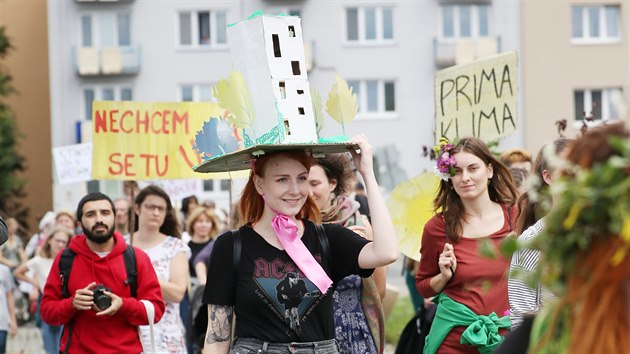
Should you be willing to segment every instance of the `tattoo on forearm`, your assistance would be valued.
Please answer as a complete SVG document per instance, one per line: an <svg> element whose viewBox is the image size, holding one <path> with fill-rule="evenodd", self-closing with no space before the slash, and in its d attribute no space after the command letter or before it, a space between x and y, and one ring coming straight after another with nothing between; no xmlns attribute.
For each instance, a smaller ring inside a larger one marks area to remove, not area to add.
<svg viewBox="0 0 630 354"><path fill-rule="evenodd" d="M230 340L231 334L233 314L233 306L210 305L208 309L209 313L208 319L209 317L206 339L206 344L212 344L218 342L225 342Z"/></svg>

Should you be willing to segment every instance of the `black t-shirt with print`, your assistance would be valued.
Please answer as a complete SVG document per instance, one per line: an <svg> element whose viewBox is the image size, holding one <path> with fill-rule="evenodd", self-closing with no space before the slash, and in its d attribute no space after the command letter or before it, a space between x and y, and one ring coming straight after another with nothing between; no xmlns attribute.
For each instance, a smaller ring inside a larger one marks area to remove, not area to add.
<svg viewBox="0 0 630 354"><path fill-rule="evenodd" d="M235 306L237 337L254 338L270 342L320 341L334 338L334 329L332 307L332 287L323 295L313 283L306 278L284 250L280 250L269 244L249 226L240 227L242 249L241 258L235 276L233 261L233 237L229 232L220 236L215 243L208 271L207 285L204 292L203 303L208 304ZM329 244L328 263L322 266L334 284L350 274L357 274L363 277L369 277L374 269L360 269L358 265L358 256L363 247L370 242L348 229L335 224L324 224ZM305 230L302 241L321 265L321 246L316 233L315 225L309 221L305 221Z"/></svg>

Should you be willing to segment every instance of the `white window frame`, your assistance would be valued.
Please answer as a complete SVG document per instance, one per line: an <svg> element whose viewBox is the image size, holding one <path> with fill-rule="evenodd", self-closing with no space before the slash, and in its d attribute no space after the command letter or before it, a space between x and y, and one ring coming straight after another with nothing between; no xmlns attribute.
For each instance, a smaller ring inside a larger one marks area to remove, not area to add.
<svg viewBox="0 0 630 354"><path fill-rule="evenodd" d="M343 8L344 27L342 32L343 34L343 40L346 45L358 45L362 46L371 45L388 45L395 44L397 40L396 33L396 10L394 6L378 6L348 6ZM374 9L376 17L376 39L366 39L365 26L365 13L366 9ZM358 23L357 21L359 39L355 40L348 40L348 23L347 10L349 9L357 9ZM384 26L383 19L383 9L389 9L392 13L392 39L383 39Z"/></svg>
<svg viewBox="0 0 630 354"><path fill-rule="evenodd" d="M359 94L357 94L357 98L358 110L356 118L360 120L364 119L368 120L381 119L395 119L399 117L398 108L399 102L397 98L398 94L397 84L398 84L397 80L391 79L354 79L347 82L359 82ZM378 99L377 106L377 111L368 111L367 109L368 105L366 91L367 93L367 81L378 81L377 90ZM395 111L385 111L385 83L394 83L394 101Z"/></svg>
<svg viewBox="0 0 630 354"><path fill-rule="evenodd" d="M191 86L193 90L193 100L188 102L218 102L212 93L213 87L217 83L212 83L208 84L204 83L203 84L197 83L183 83L178 86L177 99L180 102L184 102L183 92L183 88L187 86ZM202 101L201 92L203 86L210 87L211 97L210 101Z"/></svg>
<svg viewBox="0 0 630 354"><path fill-rule="evenodd" d="M583 4L581 5L572 5L571 10L571 26L573 26L573 9L577 6L581 7L582 11L581 15L582 25L582 37L573 37L573 30L571 27L571 43L578 45L607 44L616 43L620 43L622 30L621 21L622 20L621 13L621 7L618 5L591 5ZM617 9L617 22L618 26L617 31L617 37L608 36L607 30L606 7L613 7ZM589 7L599 7L599 36L595 37L590 35L590 20Z"/></svg>
<svg viewBox="0 0 630 354"><path fill-rule="evenodd" d="M131 12L127 11L112 11L108 12L83 12L79 14L78 29L78 48L83 48L83 37L82 18L86 16L91 17L92 46L88 48L104 48L100 42L100 25L101 17L98 15L107 14L114 14L114 23L113 34L115 47L133 47L133 33L132 28L133 18ZM119 33L118 16L122 14L129 16L130 29L129 38L131 43L127 46L120 45L119 38Z"/></svg>
<svg viewBox="0 0 630 354"><path fill-rule="evenodd" d="M620 117L614 118L611 117L610 108L612 104L613 96L616 93L621 94L620 98L624 100L623 91L621 88L594 88L590 89L574 89L574 98L576 92L583 92L584 101L583 106L585 112L592 112L592 95L593 91L601 91L602 97L601 117L587 123L588 126L595 126L600 125L606 122L617 121ZM575 119L578 112L574 112L573 126L576 128L580 128L585 121ZM573 109L576 110L576 102L573 102Z"/></svg>
<svg viewBox="0 0 630 354"><path fill-rule="evenodd" d="M452 41L454 42L459 39L471 39L488 38L492 37L493 29L491 17L492 13L491 14L492 7L488 4L447 4L440 6L440 14L438 22L439 27L438 34L440 41L447 42ZM460 19L460 7L469 7L471 11L471 32L470 37L465 37L461 36ZM451 6L454 8L453 23L453 37L446 37L444 33L444 10L446 6ZM480 21L480 13L479 9L483 6L487 7L488 12L487 17L487 23L488 31L487 36L481 36L479 23Z"/></svg>
<svg viewBox="0 0 630 354"><path fill-rule="evenodd" d="M193 50L197 51L218 49L223 50L229 49L227 34L227 28L225 35L226 43L216 43L217 24L216 17L217 13L223 13L225 16L226 25L230 23L228 17L228 9L203 9L178 9L175 14L175 34L175 47L180 50ZM202 12L208 12L210 15L210 34L211 32L210 41L208 44L199 44L199 19L198 15ZM181 44L180 17L182 13L190 13L191 31L191 36L192 44L188 45ZM213 37L212 33L216 33Z"/></svg>
<svg viewBox="0 0 630 354"><path fill-rule="evenodd" d="M87 110L87 108L84 95L85 91L90 89L94 91L94 101L98 101L103 100L103 91L106 89L113 89L114 93L114 101L121 101L121 91L124 89L130 89L132 96L132 101L134 97L134 88L130 85L86 85L81 87L80 93L81 95L80 99L81 101L81 117ZM92 120L92 117L83 117L83 120Z"/></svg>

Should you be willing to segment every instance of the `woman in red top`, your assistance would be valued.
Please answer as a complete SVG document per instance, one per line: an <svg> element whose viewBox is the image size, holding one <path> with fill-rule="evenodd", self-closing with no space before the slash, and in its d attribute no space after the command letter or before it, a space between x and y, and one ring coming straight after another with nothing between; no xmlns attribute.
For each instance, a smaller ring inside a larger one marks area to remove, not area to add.
<svg viewBox="0 0 630 354"><path fill-rule="evenodd" d="M468 136L453 145L444 139L436 147L437 163L442 179L434 204L435 211L441 210L425 226L422 239L420 267L416 277L416 286L421 295L427 298L439 295L439 304L435 319L426 341L425 352L452 353L473 353L490 351L500 343L502 330L497 334L496 327L505 327L506 318L498 320L509 308L506 271L509 267L509 259L503 257L492 259L482 256L479 251L482 240L489 240L495 246L512 231L512 225L517 214L514 204L518 195L507 168L493 156L483 141ZM470 331L479 332L474 328L481 323L488 324L488 319L495 321L494 336L490 335L483 343L467 344L469 339L461 336L470 324ZM475 320L463 323L458 319L450 318L454 312L457 316L469 313ZM469 311L461 311L464 305ZM454 322L462 325L447 325Z"/></svg>

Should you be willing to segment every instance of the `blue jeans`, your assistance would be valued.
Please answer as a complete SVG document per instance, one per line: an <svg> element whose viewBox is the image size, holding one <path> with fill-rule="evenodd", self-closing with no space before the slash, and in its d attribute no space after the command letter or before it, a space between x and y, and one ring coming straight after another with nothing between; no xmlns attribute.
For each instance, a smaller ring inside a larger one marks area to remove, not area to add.
<svg viewBox="0 0 630 354"><path fill-rule="evenodd" d="M53 326L46 323L42 321L41 326L42 337L45 351L49 354L55 353L59 353L60 341L63 330L63 326Z"/></svg>
<svg viewBox="0 0 630 354"><path fill-rule="evenodd" d="M0 353L6 353L6 344L8 331L2 330L0 330Z"/></svg>
<svg viewBox="0 0 630 354"><path fill-rule="evenodd" d="M228 354L315 354L338 354L339 352L337 343L334 339L315 342L303 342L281 343L272 343L252 338L236 338Z"/></svg>

